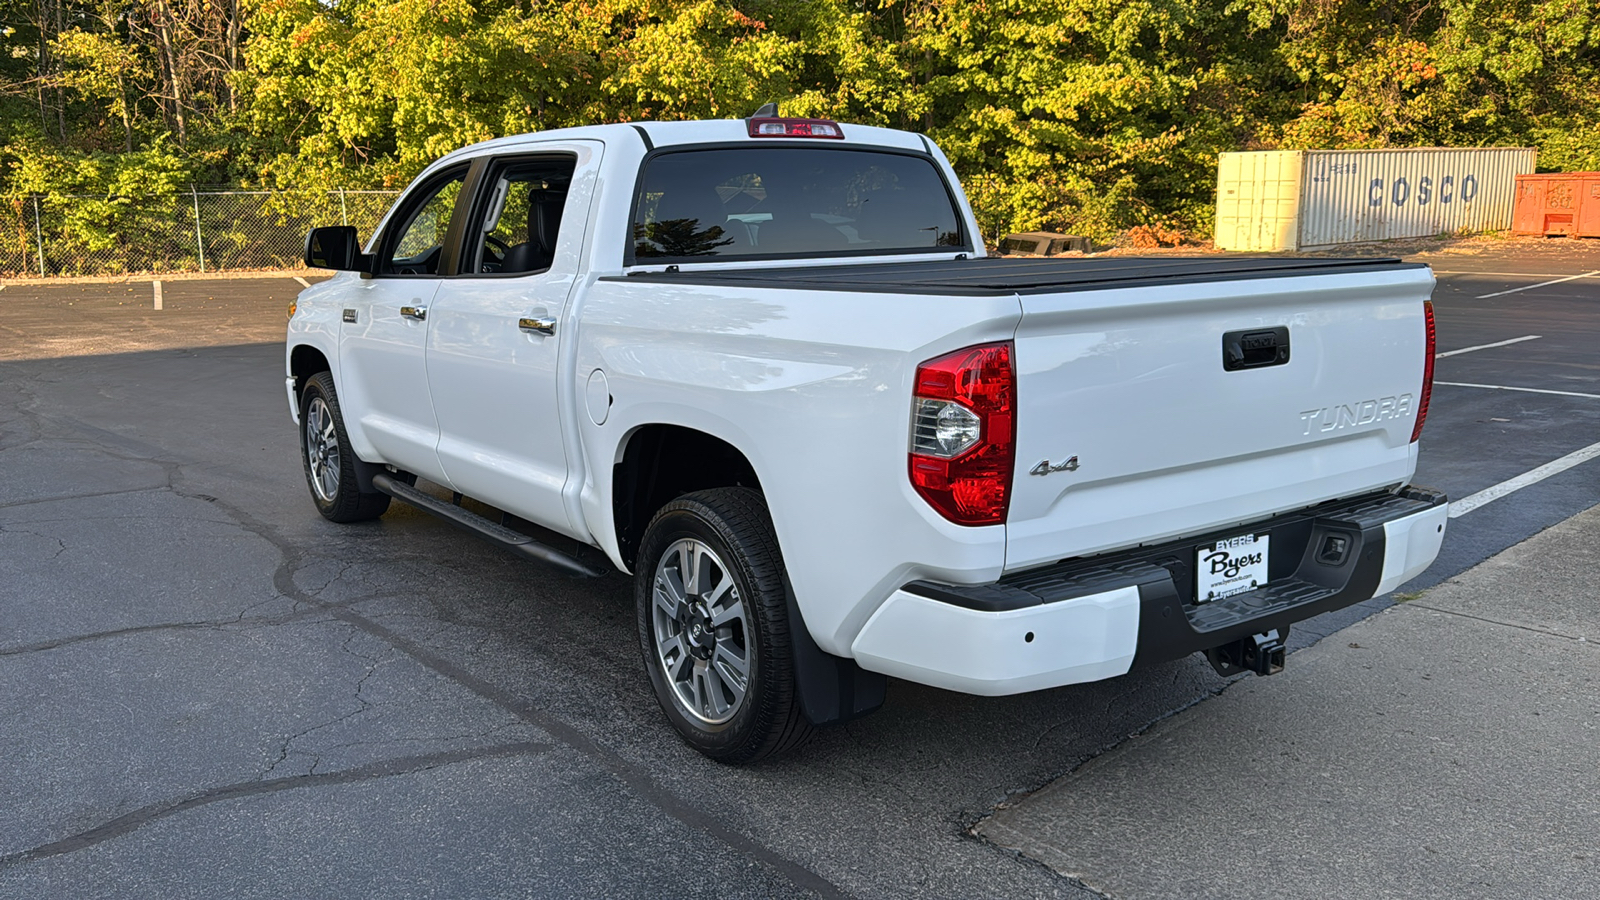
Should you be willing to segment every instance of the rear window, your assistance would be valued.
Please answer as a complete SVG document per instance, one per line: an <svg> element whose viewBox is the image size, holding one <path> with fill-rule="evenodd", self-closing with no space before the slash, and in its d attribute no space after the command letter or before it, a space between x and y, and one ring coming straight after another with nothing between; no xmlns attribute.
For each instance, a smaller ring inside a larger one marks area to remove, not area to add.
<svg viewBox="0 0 1600 900"><path fill-rule="evenodd" d="M927 157L872 151L826 148L757 147L670 152L650 159L641 176L633 223L633 255L639 263L733 259L885 254L965 247L956 206L940 173Z"/></svg>

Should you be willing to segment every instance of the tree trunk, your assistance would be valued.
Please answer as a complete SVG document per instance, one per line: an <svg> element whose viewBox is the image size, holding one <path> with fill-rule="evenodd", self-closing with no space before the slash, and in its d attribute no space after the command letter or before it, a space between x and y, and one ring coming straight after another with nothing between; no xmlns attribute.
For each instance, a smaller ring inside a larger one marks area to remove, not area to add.
<svg viewBox="0 0 1600 900"><path fill-rule="evenodd" d="M238 0L230 0L228 7L228 19L226 25L226 37L228 68L224 78L230 111L237 112L237 101L231 76L240 70L239 60L241 25L241 17Z"/></svg>
<svg viewBox="0 0 1600 900"><path fill-rule="evenodd" d="M173 44L171 31L173 22L173 15L166 0L159 0L157 7L159 20L156 24L157 35L161 45L162 54L170 87L169 95L172 101L173 120L177 131L180 146L186 146L187 136L184 108L184 96L182 78Z"/></svg>
<svg viewBox="0 0 1600 900"><path fill-rule="evenodd" d="M125 139L124 145L126 153L132 153L133 145L130 110L130 103L125 81L120 75L118 81L119 90L122 100L119 110L124 129Z"/></svg>
<svg viewBox="0 0 1600 900"><path fill-rule="evenodd" d="M44 84L49 78L52 61L49 49L49 37L50 17L46 0L36 0L38 35L38 92L39 108L43 133L49 134L49 112Z"/></svg>

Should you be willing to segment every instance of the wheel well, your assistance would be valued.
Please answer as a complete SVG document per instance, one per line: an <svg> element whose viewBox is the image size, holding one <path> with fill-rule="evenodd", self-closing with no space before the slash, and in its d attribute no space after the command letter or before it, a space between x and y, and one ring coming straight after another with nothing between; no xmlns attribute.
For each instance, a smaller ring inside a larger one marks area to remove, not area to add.
<svg viewBox="0 0 1600 900"><path fill-rule="evenodd" d="M294 348L290 358L290 372L295 379L297 395L308 378L322 371L332 371L325 356L316 348L306 345L301 345Z"/></svg>
<svg viewBox="0 0 1600 900"><path fill-rule="evenodd" d="M677 497L690 492L718 487L741 486L762 490L752 465L736 447L714 436L685 427L661 424L642 427L630 438L621 462L614 467L613 488L613 509L619 549L624 561L631 567L644 532L657 510Z"/></svg>

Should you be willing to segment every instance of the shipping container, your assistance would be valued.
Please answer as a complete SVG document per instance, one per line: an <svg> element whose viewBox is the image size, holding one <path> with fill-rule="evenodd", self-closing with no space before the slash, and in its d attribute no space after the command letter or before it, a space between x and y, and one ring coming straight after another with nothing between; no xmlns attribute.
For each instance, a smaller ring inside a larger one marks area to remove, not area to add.
<svg viewBox="0 0 1600 900"><path fill-rule="evenodd" d="M1219 156L1215 238L1218 249L1260 251L1319 249L1345 244L1430 236L1448 232L1502 230L1512 226L1516 176L1533 172L1537 152L1531 148L1424 148L1391 150L1313 151L1270 151L1223 153Z"/></svg>
<svg viewBox="0 0 1600 900"><path fill-rule="evenodd" d="M1512 231L1517 234L1538 235L1570 235L1584 237L1600 237L1600 172L1519 175L1518 179Z"/></svg>

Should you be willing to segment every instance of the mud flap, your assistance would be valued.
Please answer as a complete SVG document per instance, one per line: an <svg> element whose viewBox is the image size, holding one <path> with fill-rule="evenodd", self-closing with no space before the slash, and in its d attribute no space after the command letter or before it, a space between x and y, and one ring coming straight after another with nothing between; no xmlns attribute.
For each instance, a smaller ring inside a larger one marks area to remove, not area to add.
<svg viewBox="0 0 1600 900"><path fill-rule="evenodd" d="M884 703L888 676L862 669L851 659L838 657L821 650L810 634L785 573L791 652L802 711L812 724L819 726L843 723L874 712Z"/></svg>

